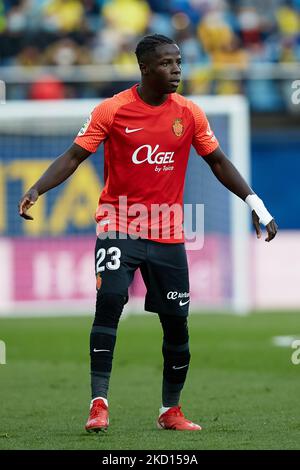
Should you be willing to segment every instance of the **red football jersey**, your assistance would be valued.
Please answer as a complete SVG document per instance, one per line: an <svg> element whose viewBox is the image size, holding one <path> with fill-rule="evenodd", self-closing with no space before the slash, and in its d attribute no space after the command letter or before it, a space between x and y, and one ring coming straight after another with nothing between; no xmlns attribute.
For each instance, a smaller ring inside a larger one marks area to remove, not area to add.
<svg viewBox="0 0 300 470"><path fill-rule="evenodd" d="M219 144L210 127L205 114L196 104L176 93L169 94L167 99L161 106L152 106L146 103L140 97L135 86L101 102L93 111L90 117L78 134L74 142L85 149L94 153L101 142L104 142L104 175L105 185L100 196L99 203L95 216L99 231L117 231L125 233L134 234L160 242L175 243L184 241L182 225L183 221L182 205L185 176L191 145L195 147L198 154L204 156L214 151Z"/></svg>

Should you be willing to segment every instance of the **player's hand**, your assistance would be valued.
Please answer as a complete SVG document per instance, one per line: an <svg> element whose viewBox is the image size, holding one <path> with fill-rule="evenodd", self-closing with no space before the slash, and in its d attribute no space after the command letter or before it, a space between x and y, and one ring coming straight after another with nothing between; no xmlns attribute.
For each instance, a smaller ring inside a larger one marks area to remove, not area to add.
<svg viewBox="0 0 300 470"><path fill-rule="evenodd" d="M18 207L20 216L27 220L33 220L33 217L28 214L27 213L27 212L34 204L37 200L39 196L38 191L35 189L30 189L22 198L19 203Z"/></svg>
<svg viewBox="0 0 300 470"><path fill-rule="evenodd" d="M264 241L270 242L276 235L278 230L278 226L273 218L266 227L267 233L267 237ZM261 228L259 222L259 218L255 211L253 209L252 214L252 220L256 233L258 239L261 238L262 234Z"/></svg>

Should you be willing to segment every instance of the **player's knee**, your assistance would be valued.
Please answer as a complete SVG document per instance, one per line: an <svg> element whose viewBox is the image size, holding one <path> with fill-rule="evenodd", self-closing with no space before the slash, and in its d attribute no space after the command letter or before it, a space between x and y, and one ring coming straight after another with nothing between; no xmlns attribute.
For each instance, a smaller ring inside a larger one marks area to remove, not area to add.
<svg viewBox="0 0 300 470"><path fill-rule="evenodd" d="M163 330L164 336L164 340L166 343L178 345L182 344L187 343L189 339L188 330L188 321L187 317L183 316L167 315L160 315L160 320Z"/></svg>
<svg viewBox="0 0 300 470"><path fill-rule="evenodd" d="M184 350L171 350L170 349L163 346L162 353L163 351L163 355L165 362L176 365L177 362L179 366L184 364L188 364L191 360L191 356L188 343L186 346ZM174 348L175 349L175 345Z"/></svg>
<svg viewBox="0 0 300 470"><path fill-rule="evenodd" d="M98 293L97 297L96 306L94 325L98 325L107 326L112 328L116 328L124 306L126 302L126 297L122 295L118 294L106 294Z"/></svg>

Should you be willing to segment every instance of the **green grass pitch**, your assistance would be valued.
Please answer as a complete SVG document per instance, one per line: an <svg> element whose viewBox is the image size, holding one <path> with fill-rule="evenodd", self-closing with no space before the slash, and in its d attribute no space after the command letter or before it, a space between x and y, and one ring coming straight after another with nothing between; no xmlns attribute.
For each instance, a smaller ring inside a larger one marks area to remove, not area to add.
<svg viewBox="0 0 300 470"><path fill-rule="evenodd" d="M106 434L89 435L84 430L89 404L89 333L92 319L88 317L23 319L0 319L0 339L6 342L8 364L0 366L0 449L89 449L108 450L143 449L147 450L256 449L300 449L300 365L293 365L291 361L292 349L276 347L272 343L272 337L282 335L300 335L300 316L296 313L261 313L244 317L216 314L190 315L190 328L192 362L181 402L186 416L204 427L201 432L178 432L157 430L155 424L161 400L161 334L159 321L155 315L129 316L120 323L110 390L110 428Z"/></svg>

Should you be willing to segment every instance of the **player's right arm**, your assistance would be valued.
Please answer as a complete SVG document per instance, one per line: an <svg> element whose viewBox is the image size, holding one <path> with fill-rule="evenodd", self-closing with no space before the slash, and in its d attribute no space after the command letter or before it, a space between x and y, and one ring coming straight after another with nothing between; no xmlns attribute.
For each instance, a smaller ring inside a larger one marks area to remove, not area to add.
<svg viewBox="0 0 300 470"><path fill-rule="evenodd" d="M66 180L69 176L73 174L77 168L91 153L91 152L74 143L69 148L53 162L35 184L24 194L19 203L18 207L20 216L27 220L33 220L33 217L26 213L37 200L40 195L57 186Z"/></svg>
<svg viewBox="0 0 300 470"><path fill-rule="evenodd" d="M32 216L26 213L42 194L64 182L90 154L96 152L98 147L104 140L108 138L114 115L121 103L117 97L105 100L95 107L90 116L80 130L74 142L71 147L55 160L41 177L25 194L19 202L19 215L28 220L33 220Z"/></svg>

